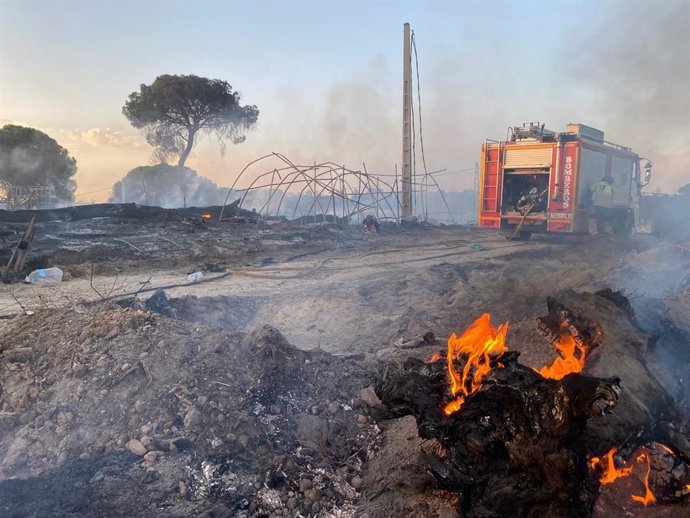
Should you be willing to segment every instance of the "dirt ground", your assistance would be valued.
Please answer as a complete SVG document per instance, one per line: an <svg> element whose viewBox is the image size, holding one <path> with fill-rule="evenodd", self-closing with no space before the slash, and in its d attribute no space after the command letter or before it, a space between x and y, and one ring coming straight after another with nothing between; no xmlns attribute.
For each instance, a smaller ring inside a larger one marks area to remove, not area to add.
<svg viewBox="0 0 690 518"><path fill-rule="evenodd" d="M550 361L554 352L537 336L535 318L545 313L545 298L612 288L627 292L642 328L660 338L644 360L687 417L688 390L682 380L690 363L690 242L660 240L642 234L622 243L609 237L539 236L528 242L512 242L474 228L384 225L382 235L366 233L356 226L225 223L199 228L180 222L125 223L106 219L40 224L30 256L30 268L58 266L66 273L59 287L12 284L0 290L0 452L0 515L13 517L170 516L238 517L319 516L385 516L457 517L457 495L439 490L415 460L420 449L431 447L418 437L413 419L387 420L372 388L385 370L411 354L424 358L442 348L449 334L461 331L483 312L490 312L494 323L511 321L508 342L526 365L538 367ZM688 502L644 507L629 501L629 493L617 485L602 488L596 516L690 516ZM439 343L423 344L422 335L433 331ZM187 274L202 271L201 281L189 282Z"/></svg>

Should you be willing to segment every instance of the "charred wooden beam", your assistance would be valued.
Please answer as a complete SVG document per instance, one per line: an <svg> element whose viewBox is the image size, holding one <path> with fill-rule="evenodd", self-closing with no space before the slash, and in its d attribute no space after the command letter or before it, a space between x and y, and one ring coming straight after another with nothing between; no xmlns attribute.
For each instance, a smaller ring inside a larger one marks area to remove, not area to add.
<svg viewBox="0 0 690 518"><path fill-rule="evenodd" d="M87 219L108 217L121 219L144 220L148 221L157 219L162 221L181 220L185 218L199 218L204 214L211 214L215 220L219 216L222 206L165 209L160 207L145 206L134 203L104 203L51 209L10 211L6 210L0 210L0 222L7 223L19 223L28 222L33 218L40 223L55 221L74 221ZM239 200L225 207L225 217L231 217L236 216L255 219L257 215L253 212L238 208Z"/></svg>
<svg viewBox="0 0 690 518"><path fill-rule="evenodd" d="M35 231L35 224L36 218L34 215L30 221L23 237L13 248L12 253L9 260L2 277L3 284L10 284L16 275L23 271L26 260L31 247Z"/></svg>
<svg viewBox="0 0 690 518"><path fill-rule="evenodd" d="M557 343L564 333L566 333L573 337L577 346L588 354L592 350L600 346L603 338L603 332L601 326L595 321L574 314L565 306L551 297L547 297L547 305L548 315L537 318L538 330L548 343L552 346ZM559 349L554 347L555 350L560 353Z"/></svg>

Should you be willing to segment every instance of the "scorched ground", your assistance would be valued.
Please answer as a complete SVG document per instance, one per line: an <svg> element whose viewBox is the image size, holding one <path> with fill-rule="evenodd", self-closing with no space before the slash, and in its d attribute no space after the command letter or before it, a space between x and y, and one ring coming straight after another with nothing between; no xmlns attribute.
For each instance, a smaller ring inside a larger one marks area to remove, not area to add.
<svg viewBox="0 0 690 518"><path fill-rule="evenodd" d="M556 354L539 332L536 318L545 314L547 296L555 297L575 312L599 321L606 339L589 357L583 373L598 378L621 377L621 398L615 410L592 429L619 447L653 438L671 422L681 445L687 417L687 393L681 379L688 366L690 327L688 242L661 241L640 235L629 241L541 238L529 243L512 243L483 232L459 227L384 227L382 236L362 233L358 227L270 225L235 223L197 228L174 222L87 221L42 224L32 255L33 266L61 266L67 279L56 289L14 284L0 292L1 324L0 343L0 509L3 516L415 516L456 516L460 511L458 493L438 484L420 461L420 452L439 452L437 442L421 437L413 417L393 417L382 405L373 387L414 357L425 361L486 311L497 322L511 322L506 340L521 352L520 362L531 368L549 364ZM602 487L593 510L597 516L679 516L688 511L686 495L645 507L629 498L639 492L645 473L641 467L634 475ZM594 294L603 288L625 289L635 314ZM670 460L668 472L657 462L655 470L670 479L680 463ZM186 275L201 270L205 283L188 283Z"/></svg>

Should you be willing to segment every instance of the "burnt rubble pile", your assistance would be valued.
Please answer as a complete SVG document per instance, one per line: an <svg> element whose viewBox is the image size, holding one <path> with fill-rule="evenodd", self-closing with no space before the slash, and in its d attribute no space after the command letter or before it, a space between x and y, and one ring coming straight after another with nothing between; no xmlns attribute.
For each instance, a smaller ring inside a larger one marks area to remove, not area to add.
<svg viewBox="0 0 690 518"><path fill-rule="evenodd" d="M0 349L0 447L5 453L0 460L0 474L8 481L0 482L0 516L93 516L197 516L218 517L324 516L333 509L351 509L361 489L364 466L380 435L364 390L375 380L355 359L343 360L321 351L301 351L290 344L276 329L266 326L248 334L212 329L172 320L144 310L114 307L37 313L38 318L13 319L3 331ZM26 341L30 339L35 346L27 352Z"/></svg>
<svg viewBox="0 0 690 518"><path fill-rule="evenodd" d="M416 419L420 437L438 444L432 451L419 450L419 463L434 478L438 487L459 492L461 516L476 518L518 516L592 517L600 488L601 472L592 468L591 458L605 453L613 447L620 448L618 461L629 459L644 446L650 460L650 484L659 501L687 501L688 467L687 434L669 396L644 366L644 352L654 340L638 328L624 297L608 290L599 294L567 295L568 306L553 299L548 300L549 315L538 319L539 333L551 344L562 329L586 346L587 361L584 373L570 373L559 379L546 379L535 370L518 362L518 351L508 351L491 357L491 368L477 391L469 395L457 412L446 415L443 408L450 398L446 356L432 363L409 357L398 369L390 369L377 386L377 392L393 417L412 416ZM467 357L454 360L457 371L462 373Z"/></svg>
<svg viewBox="0 0 690 518"><path fill-rule="evenodd" d="M430 364L409 358L401 373L388 379L380 388L379 393L383 401L395 416L414 415L418 419L420 434L423 438L436 438L445 449L440 455L426 454L423 463L443 487L460 491L462 512L469 517L512 516L589 516L596 497L598 484L589 469L584 443L578 439L584 431L586 419L600 416L617 403L619 391L618 379L606 380L572 374L559 381L545 379L533 370L517 362L517 353L509 352L497 359L503 366L490 372L482 389L467 400L459 412L447 417L443 414L440 403L447 393L444 361Z"/></svg>

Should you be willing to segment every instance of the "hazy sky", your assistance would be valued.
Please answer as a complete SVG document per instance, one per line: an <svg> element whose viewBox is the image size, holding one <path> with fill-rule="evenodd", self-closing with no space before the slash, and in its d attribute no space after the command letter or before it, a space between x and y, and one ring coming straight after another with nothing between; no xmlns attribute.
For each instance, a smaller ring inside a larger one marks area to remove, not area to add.
<svg viewBox="0 0 690 518"><path fill-rule="evenodd" d="M447 168L450 173L439 177L446 189L472 188L472 173L451 173L473 167L485 138L504 138L507 127L527 121L544 121L552 130L562 130L567 122L581 122L605 130L607 139L628 146L656 163L652 187L669 192L690 181L690 0L585 1L581 0L424 2L420 1L264 1L0 0L0 124L10 122L36 127L51 135L78 160L78 200L104 200L110 186L134 167L150 163L151 149L120 113L128 95L161 74L192 74L226 80L243 95L243 102L259 106L259 125L240 146L229 145L223 157L211 140L201 141L187 165L222 185L229 185L246 162L272 151L281 152L297 162L332 161L357 169L365 162L369 171L391 172L400 160L402 25L408 20L415 32L419 57L424 135L428 165L432 169Z"/></svg>

